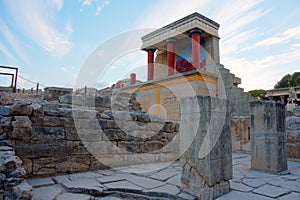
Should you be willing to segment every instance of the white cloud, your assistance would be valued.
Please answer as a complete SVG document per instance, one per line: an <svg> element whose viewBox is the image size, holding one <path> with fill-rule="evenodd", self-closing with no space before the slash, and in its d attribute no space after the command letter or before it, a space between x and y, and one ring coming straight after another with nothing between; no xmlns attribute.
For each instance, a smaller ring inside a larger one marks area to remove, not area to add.
<svg viewBox="0 0 300 200"><path fill-rule="evenodd" d="M89 7L93 5L91 4L95 5L96 9L95 16L98 16L103 9L105 7L109 5L111 3L107 0L106 0L101 3L99 3L99 0L93 1L95 0L85 0L83 1L82 1L81 5L80 12L83 12L84 11L84 7Z"/></svg>
<svg viewBox="0 0 300 200"><path fill-rule="evenodd" d="M300 47L300 43L296 43L298 44L292 44L292 47Z"/></svg>
<svg viewBox="0 0 300 200"><path fill-rule="evenodd" d="M101 5L99 6L98 6L95 14L96 16L99 15L103 8L103 6Z"/></svg>
<svg viewBox="0 0 300 200"><path fill-rule="evenodd" d="M16 61L16 58L3 46L0 42L0 52L1 52L5 55L9 62L13 62L12 63Z"/></svg>
<svg viewBox="0 0 300 200"><path fill-rule="evenodd" d="M63 6L63 0L52 0L52 4L56 7L57 10L61 10Z"/></svg>
<svg viewBox="0 0 300 200"><path fill-rule="evenodd" d="M280 44L286 43L292 40L296 39L300 39L300 26L296 26L296 27L291 28L281 33L276 36L270 37L261 41L255 43L253 46L249 47L250 48L255 48L263 46L268 46Z"/></svg>
<svg viewBox="0 0 300 200"><path fill-rule="evenodd" d="M28 63L28 61L25 55L21 49L22 49L21 45L22 46L17 38L12 32L7 25L1 18L0 21L0 25L1 29L0 30L0 34L1 32L13 50L18 56L22 61Z"/></svg>
<svg viewBox="0 0 300 200"><path fill-rule="evenodd" d="M6 4L11 13L13 19L20 30L29 38L35 43L42 48L47 51L50 55L54 56L61 57L67 54L71 50L73 43L64 35L58 31L55 27L55 18L53 17L56 11L50 9L47 5L39 1L30 0L26 1L20 1L17 6L11 1L6 1Z"/></svg>
<svg viewBox="0 0 300 200"><path fill-rule="evenodd" d="M93 0L85 0L82 2L82 6L90 6L92 4Z"/></svg>
<svg viewBox="0 0 300 200"><path fill-rule="evenodd" d="M74 32L72 23L70 22L72 21L68 21L65 27L65 30L70 34Z"/></svg>

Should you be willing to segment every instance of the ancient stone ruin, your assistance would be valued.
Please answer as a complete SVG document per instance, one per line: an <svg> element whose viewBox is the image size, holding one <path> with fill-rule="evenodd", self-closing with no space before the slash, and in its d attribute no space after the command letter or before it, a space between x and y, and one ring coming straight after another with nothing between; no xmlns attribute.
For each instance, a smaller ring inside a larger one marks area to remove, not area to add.
<svg viewBox="0 0 300 200"><path fill-rule="evenodd" d="M242 82L220 63L219 46L219 24L196 12L142 37L142 50L147 51L148 61L147 66L148 78L146 82L137 81L134 73L130 74L130 79L121 80L112 86L104 89L88 88L66 88L52 87L44 88L43 93L18 93L4 92L0 93L0 183L0 199L106 199L214 199L218 198L233 199L238 196L242 199L287 198L299 195L300 165L296 162L289 162L286 158L300 159L300 121L299 108L286 112L284 104L267 101L257 101L237 86ZM236 153L237 151L251 153L247 154Z"/></svg>

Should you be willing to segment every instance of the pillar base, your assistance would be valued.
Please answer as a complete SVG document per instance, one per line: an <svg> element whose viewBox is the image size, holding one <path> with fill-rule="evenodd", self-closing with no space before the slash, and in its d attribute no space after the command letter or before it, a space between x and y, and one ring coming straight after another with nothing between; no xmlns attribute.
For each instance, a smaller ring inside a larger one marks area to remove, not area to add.
<svg viewBox="0 0 300 200"><path fill-rule="evenodd" d="M208 185L205 179L199 174L198 174L196 170L187 163L186 163L184 167L183 166L183 171L181 179L182 185L182 190L196 197L201 200L215 199L229 192L230 190L230 182L224 180L212 186L208 186Z"/></svg>

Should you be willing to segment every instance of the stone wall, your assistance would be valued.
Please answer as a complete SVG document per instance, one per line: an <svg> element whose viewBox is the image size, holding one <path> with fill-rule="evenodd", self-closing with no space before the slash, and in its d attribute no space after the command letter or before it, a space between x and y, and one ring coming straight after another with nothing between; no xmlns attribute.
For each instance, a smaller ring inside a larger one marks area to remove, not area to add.
<svg viewBox="0 0 300 200"><path fill-rule="evenodd" d="M223 65L219 64L218 69L220 72L223 80L226 93L226 97L229 101L230 105L229 110L231 116L249 116L250 109L249 105L249 101L253 101L257 99L253 97L249 94L250 93L244 92L244 89L238 87L239 84L241 84L241 79L235 76L234 74L230 73L230 70L226 69Z"/></svg>
<svg viewBox="0 0 300 200"><path fill-rule="evenodd" d="M161 116L151 115L141 112L135 112L123 111L128 106L120 101L113 101L118 105L113 105L113 110L108 110L101 112L85 107L67 104L70 102L61 100L65 103L55 101L51 102L35 103L18 103L8 106L1 106L1 111L0 115L1 127L4 127L2 135L6 135L12 143L17 155L23 160L23 165L28 175L42 175L60 173L84 171L133 164L164 161L170 161L176 158L175 148L163 148L167 144L174 139L178 129L178 123L166 121ZM127 96L121 98L125 98L129 103ZM99 109L101 103L97 102ZM76 98L81 99L78 95Z"/></svg>
<svg viewBox="0 0 300 200"><path fill-rule="evenodd" d="M4 139L4 131L1 127L0 130L1 139L0 146L0 199L17 199L28 200L32 198L32 187L28 185L28 184L24 179L25 175L25 171L22 166L22 162L18 156L16 156L10 141Z"/></svg>
<svg viewBox="0 0 300 200"><path fill-rule="evenodd" d="M249 152L251 151L250 146L250 121L249 117L239 116L240 117L236 116L232 118L231 119L231 124L232 144L232 150L235 151Z"/></svg>
<svg viewBox="0 0 300 200"><path fill-rule="evenodd" d="M300 159L300 108L296 108L294 109L286 112L286 123L287 143L287 154L289 158L293 158Z"/></svg>

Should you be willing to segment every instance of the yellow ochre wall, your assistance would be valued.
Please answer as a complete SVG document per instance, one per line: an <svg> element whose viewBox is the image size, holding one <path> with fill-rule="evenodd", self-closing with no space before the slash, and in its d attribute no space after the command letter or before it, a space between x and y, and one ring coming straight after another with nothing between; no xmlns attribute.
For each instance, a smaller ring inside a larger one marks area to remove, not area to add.
<svg viewBox="0 0 300 200"><path fill-rule="evenodd" d="M164 115L167 119L172 120L179 120L180 107L179 106L179 98L189 96L201 95L202 96L209 96L216 97L217 89L217 78L211 75L204 74L197 71L193 71L183 74L178 74L152 81L149 81L144 83L131 86L122 89L127 92L135 92L137 95L137 99L141 104L143 111L153 114L160 114Z"/></svg>

